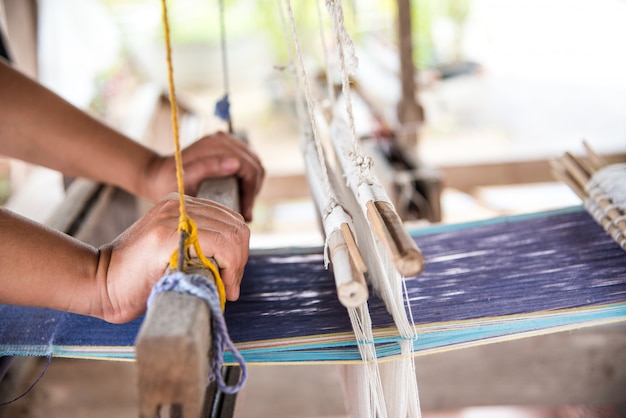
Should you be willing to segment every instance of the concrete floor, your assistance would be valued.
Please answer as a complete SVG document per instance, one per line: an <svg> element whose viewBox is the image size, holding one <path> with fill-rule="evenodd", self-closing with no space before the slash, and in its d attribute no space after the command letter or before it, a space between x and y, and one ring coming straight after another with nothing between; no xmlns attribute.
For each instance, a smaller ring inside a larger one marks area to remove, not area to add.
<svg viewBox="0 0 626 418"><path fill-rule="evenodd" d="M15 403L0 409L0 418L138 418L135 364L130 362L54 359L42 379L30 393ZM248 383L237 398L235 418L348 418L345 411L340 380L337 366L263 366L251 367ZM484 407L450 411L423 411L423 418L617 418L625 416L614 410L574 406L552 407L501 407ZM35 372L35 379L41 368Z"/></svg>

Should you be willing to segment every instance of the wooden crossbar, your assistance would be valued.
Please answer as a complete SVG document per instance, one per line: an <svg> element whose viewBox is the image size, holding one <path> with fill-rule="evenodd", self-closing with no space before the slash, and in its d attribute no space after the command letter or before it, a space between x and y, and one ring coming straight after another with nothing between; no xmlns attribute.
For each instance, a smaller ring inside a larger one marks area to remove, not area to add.
<svg viewBox="0 0 626 418"><path fill-rule="evenodd" d="M185 418L195 418L200 416L203 409L210 367L209 358L211 343L210 320L210 312L204 301L196 297L171 291L159 294L149 309L136 341L136 350L140 412L141 418L155 418L162 408L170 407L173 414L181 414ZM239 211L239 196L237 179L233 177L204 181L197 196L208 199ZM197 268L191 274L201 274L215 282L215 279L210 271L204 268Z"/></svg>

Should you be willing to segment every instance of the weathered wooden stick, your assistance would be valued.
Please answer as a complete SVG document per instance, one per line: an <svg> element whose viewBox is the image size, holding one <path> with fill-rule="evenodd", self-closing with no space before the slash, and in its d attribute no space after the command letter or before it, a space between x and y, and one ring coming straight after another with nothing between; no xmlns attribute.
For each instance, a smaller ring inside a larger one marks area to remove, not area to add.
<svg viewBox="0 0 626 418"><path fill-rule="evenodd" d="M401 220L394 209L389 203L382 201L369 201L366 203L367 211L367 216L374 229L374 232L383 243L391 255L392 261L400 273L405 277L414 276L422 272L424 265L424 261L421 252L413 240L404 228Z"/></svg>
<svg viewBox="0 0 626 418"><path fill-rule="evenodd" d="M368 297L368 291L363 272L368 270L361 256L351 232L348 226L344 223L340 228L333 231L329 238L329 249L333 265L338 297L343 306L348 307L358 307L367 301Z"/></svg>
<svg viewBox="0 0 626 418"><path fill-rule="evenodd" d="M577 158L567 152L561 160L561 161L569 173L570 172L580 186L585 190L585 187L593 175L593 171L589 173L588 169ZM624 235L626 235L626 221L620 212L612 203L608 198L599 198L593 197L599 207L605 212L607 216L619 231Z"/></svg>
<svg viewBox="0 0 626 418"><path fill-rule="evenodd" d="M169 406L182 412L184 418L198 418L202 411L209 372L209 354L211 345L210 314L205 302L191 295L168 291L158 295L149 309L136 341L136 353L138 369L138 378L140 413L141 418L153 418L157 416L160 409ZM203 181L197 197L209 199L235 210L240 210L238 184L235 176ZM216 281L209 269L192 267L187 271L191 274L201 274L213 281Z"/></svg>
<svg viewBox="0 0 626 418"><path fill-rule="evenodd" d="M560 160L560 161L568 172L570 173L579 186L584 189L588 182L591 176L591 173L587 172L583 166L580 163L573 155L568 152L566 152Z"/></svg>
<svg viewBox="0 0 626 418"><path fill-rule="evenodd" d="M605 160L596 153L586 141L583 141L583 145L586 151L590 161L591 165L597 170L608 165L607 161Z"/></svg>
<svg viewBox="0 0 626 418"><path fill-rule="evenodd" d="M195 418L200 416L207 381L209 366L208 358L211 340L209 311L204 302L192 296L173 292L164 292L157 296L148 312L137 339L136 350L138 373L140 417L145 418L157 417L161 408L178 405L185 418Z"/></svg>
<svg viewBox="0 0 626 418"><path fill-rule="evenodd" d="M596 220L614 239L623 249L626 249L626 242L623 237L626 236L626 221L619 210L615 208L612 201L608 197L596 196L590 196L587 186L588 183L596 172L607 165L605 161L595 153L587 143L584 143L589 159L588 161L576 158L571 153L566 153L560 158L551 162L554 175L571 188L585 204L585 206ZM595 206L599 207L602 211L591 210L590 201Z"/></svg>
<svg viewBox="0 0 626 418"><path fill-rule="evenodd" d="M555 177L560 180L564 183L583 201L588 197L584 190L572 177L559 160L555 160L550 162L552 168L552 172Z"/></svg>

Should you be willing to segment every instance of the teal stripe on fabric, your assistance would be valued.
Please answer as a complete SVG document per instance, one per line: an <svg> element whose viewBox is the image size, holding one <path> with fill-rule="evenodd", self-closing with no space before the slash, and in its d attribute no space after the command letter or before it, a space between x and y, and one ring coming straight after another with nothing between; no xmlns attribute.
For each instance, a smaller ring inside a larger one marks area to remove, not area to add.
<svg viewBox="0 0 626 418"><path fill-rule="evenodd" d="M427 228L428 234L415 237L424 255L426 266L422 275L406 278L407 294L419 334L414 344L417 352L428 352L523 334L626 320L626 255L583 209L576 207L560 210L448 227ZM241 351L247 362L283 362L358 361L359 355L355 341L322 341L318 337L338 334L351 335L352 330L346 310L338 301L333 277L324 267L322 249L300 249L296 252L283 250L251 255L246 269L239 301L227 304L225 316L234 343L274 340L284 341L286 345L274 348ZM110 324L94 318L50 310L0 305L0 355L24 355L120 359L132 359L134 342L143 318L121 325ZM379 298L372 292L368 304L374 330L388 330L394 322ZM376 341L378 355L382 358L399 354L399 339L385 334ZM301 345L287 346L291 341L302 341Z"/></svg>
<svg viewBox="0 0 626 418"><path fill-rule="evenodd" d="M446 224L442 224L408 229L409 234L414 238L421 237L444 232L448 232L461 231L465 229L476 228L487 226L509 223L548 217L556 215L565 215L573 213L580 213L586 211L582 205L568 207L555 209L547 211L529 213L504 216L497 217L462 223Z"/></svg>

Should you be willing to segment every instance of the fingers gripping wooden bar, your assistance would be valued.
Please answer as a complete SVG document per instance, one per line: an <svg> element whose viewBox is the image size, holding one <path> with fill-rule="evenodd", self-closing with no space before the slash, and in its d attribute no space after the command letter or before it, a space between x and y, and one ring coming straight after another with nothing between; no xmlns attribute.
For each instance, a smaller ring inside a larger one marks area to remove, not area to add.
<svg viewBox="0 0 626 418"><path fill-rule="evenodd" d="M170 407L173 414L181 414L185 418L197 418L202 413L210 366L209 357L211 344L210 313L204 301L193 296L170 291L166 291L158 295L149 309L136 341L136 354L138 373L140 418L155 418L163 408ZM235 176L203 181L197 196L214 201L237 211L240 210L238 184ZM213 281L215 280L210 270L200 267L192 267L187 271L191 274L201 274Z"/></svg>
<svg viewBox="0 0 626 418"><path fill-rule="evenodd" d="M370 201L366 203L367 211L367 216L372 226L376 235L383 243L391 255L393 263L401 274L405 277L414 276L422 272L424 265L423 257L419 249L413 240L404 228L401 220L391 204L383 201Z"/></svg>

